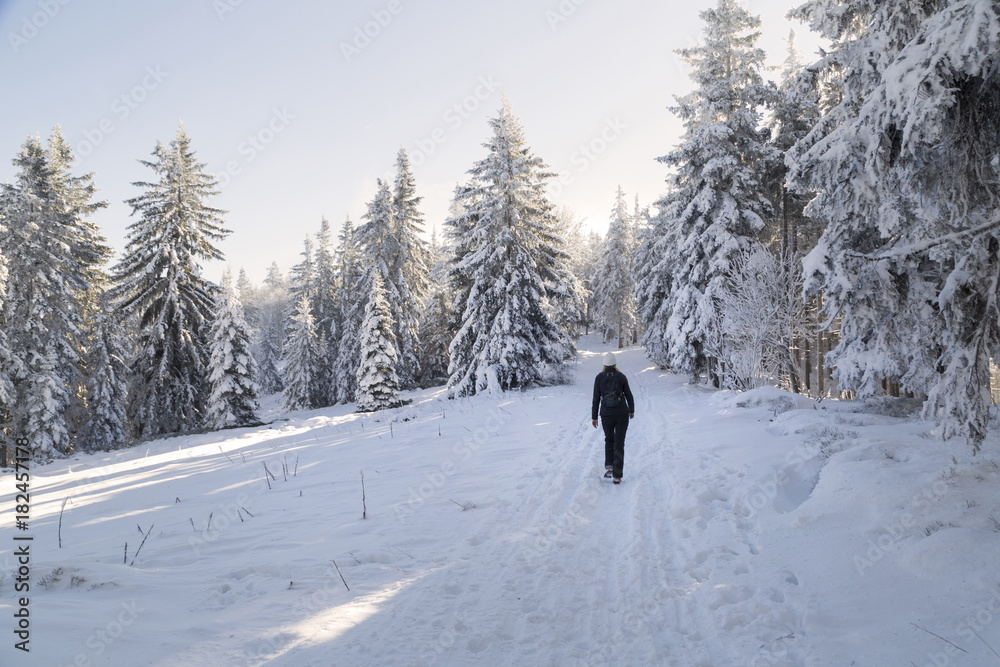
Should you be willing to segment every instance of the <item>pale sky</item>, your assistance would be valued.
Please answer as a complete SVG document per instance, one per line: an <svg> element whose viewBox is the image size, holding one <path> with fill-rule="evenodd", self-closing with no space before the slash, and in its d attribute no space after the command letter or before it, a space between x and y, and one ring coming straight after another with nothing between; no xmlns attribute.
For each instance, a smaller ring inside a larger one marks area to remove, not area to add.
<svg viewBox="0 0 1000 667"><path fill-rule="evenodd" d="M618 185L645 207L661 196L667 169L654 160L677 144L683 128L667 107L693 87L674 50L702 42L700 12L716 3L704 0L681 3L632 0L515 0L488 3L435 0L295 1L219 0L0 0L0 91L0 182L14 179L12 160L29 134L46 138L58 123L78 156L75 172L91 171L108 207L93 218L118 253L123 249L131 211L122 201L141 192L130 183L154 177L137 159L148 159L157 141L170 142L181 119L198 157L225 187L209 204L224 209L231 234L221 246L234 270L243 266L257 283L274 260L284 275L299 258L305 236L316 232L324 215L337 231L347 214L358 224L381 176L391 178L400 145L409 152L428 232L444 222L453 188L485 153L489 117L495 116L505 93L523 124L529 147L562 177L550 190L554 204L568 208L603 234ZM812 61L818 40L801 25L783 20L791 2L758 0L743 5L763 19L761 42L771 66L785 60L784 40L792 28L804 60ZM208 277L219 280L222 264L205 266Z"/></svg>

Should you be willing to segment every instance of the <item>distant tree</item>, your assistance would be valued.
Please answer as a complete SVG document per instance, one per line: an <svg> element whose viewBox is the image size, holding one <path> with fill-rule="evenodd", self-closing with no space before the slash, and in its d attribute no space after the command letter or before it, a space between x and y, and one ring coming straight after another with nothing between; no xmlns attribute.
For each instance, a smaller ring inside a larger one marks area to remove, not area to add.
<svg viewBox="0 0 1000 667"><path fill-rule="evenodd" d="M283 405L285 410L289 411L315 409L320 405L320 398L317 394L316 378L320 356L319 343L313 318L307 296L301 295L297 303L291 324L284 355L287 362L284 380Z"/></svg>
<svg viewBox="0 0 1000 667"><path fill-rule="evenodd" d="M138 353L131 363L135 376L129 417L140 438L193 430L202 425L208 388L206 366L207 357L206 340L208 323L213 317L215 286L203 277L200 261L224 259L216 244L230 232L223 227L223 211L207 206L206 200L217 193L215 180L196 159L182 125L168 147L158 143L153 153L154 161L140 161L157 175L158 181L133 183L145 191L127 202L139 219L129 226L125 256L113 269L112 297L124 316L135 318L139 328Z"/></svg>
<svg viewBox="0 0 1000 667"><path fill-rule="evenodd" d="M635 247L631 222L624 193L619 185L609 226L595 272L593 297L596 317L603 325L605 342L609 333L613 331L620 349L634 335L636 326L635 285L633 258Z"/></svg>
<svg viewBox="0 0 1000 667"><path fill-rule="evenodd" d="M250 352L251 340L250 328L243 315L243 309L238 297L232 287L226 286L217 300L215 317L211 324L210 334L209 384L210 390L206 419L207 426L217 429L258 423L259 406L258 401L259 388L256 381L257 366Z"/></svg>
<svg viewBox="0 0 1000 667"><path fill-rule="evenodd" d="M284 389L284 384L279 370L285 338L285 314L288 310L288 296L285 282L276 263L271 263L261 289L257 291L258 316L260 321L256 343L252 348L258 369L258 384L262 395L268 395L280 392Z"/></svg>
<svg viewBox="0 0 1000 667"><path fill-rule="evenodd" d="M128 363L129 357L125 331L115 314L107 297L101 299L97 312L93 315L88 350L85 358L88 417L81 435L80 446L83 451L107 450L121 448L130 442L129 428L126 410L128 391L131 373Z"/></svg>
<svg viewBox="0 0 1000 667"><path fill-rule="evenodd" d="M360 329L360 360L357 371L357 412L367 412L400 406L399 383L396 368L399 362L392 328L392 318L380 273L376 270L372 275L371 292L366 304L364 316Z"/></svg>

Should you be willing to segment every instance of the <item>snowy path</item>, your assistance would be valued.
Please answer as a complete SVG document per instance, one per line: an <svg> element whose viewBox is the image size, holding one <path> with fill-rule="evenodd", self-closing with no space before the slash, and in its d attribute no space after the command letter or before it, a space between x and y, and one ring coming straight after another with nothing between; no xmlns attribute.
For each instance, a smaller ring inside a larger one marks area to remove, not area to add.
<svg viewBox="0 0 1000 667"><path fill-rule="evenodd" d="M559 413L561 427L539 442L535 466L502 482L511 488L497 490L500 501L483 513L471 535L456 546L446 565L406 586L406 590L385 601L377 617L339 640L338 665L361 664L372 646L390 644L402 663L408 651L416 651L420 664L463 665L747 665L745 648L732 644L719 629L735 630L753 618L729 610L755 596L755 584L732 585L713 571L731 561L731 572L752 580L746 559L754 549L750 523L735 531L744 543L744 555L725 545L713 549L693 549L684 543L709 526L731 528L724 497L700 487L703 480L680 482L691 461L703 468L699 443L679 439L680 423L704 390L684 386L674 377L675 386L665 394L659 372L649 368L640 349L620 353L620 367L631 379L637 399L637 417L630 425L626 449L625 483L617 487L598 478L603 471L603 434L588 423L589 393L595 369L592 362L581 364L574 394L578 403ZM303 665L304 653L294 650L273 664ZM531 424L527 422L504 437L532 438ZM647 375L661 384L656 392L649 391ZM724 486L726 479L714 479L712 486ZM529 414L529 422L546 416Z"/></svg>
<svg viewBox="0 0 1000 667"><path fill-rule="evenodd" d="M120 452L74 457L32 469L32 653L27 659L8 642L0 645L0 665L255 667L554 665L662 665L672 667L812 667L897 664L926 666L993 664L1000 641L1000 588L993 565L1000 543L996 491L1000 478L1000 449L994 441L978 459L929 440L927 424L850 404L826 404L767 388L739 395L692 385L650 366L639 348L618 354L639 405L627 437L624 484L603 482L603 434L589 425L590 390L605 347L590 338L581 354L575 384L448 402L439 388L413 393L414 405L382 414L357 415L351 405L280 416L268 427L169 438ZM0 526L0 617L12 617L14 484L0 489L6 519Z"/></svg>

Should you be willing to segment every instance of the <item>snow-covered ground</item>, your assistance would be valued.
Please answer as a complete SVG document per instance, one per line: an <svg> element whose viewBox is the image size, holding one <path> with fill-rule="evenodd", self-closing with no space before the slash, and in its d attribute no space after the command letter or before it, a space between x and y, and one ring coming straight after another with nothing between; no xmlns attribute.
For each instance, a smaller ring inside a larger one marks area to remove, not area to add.
<svg viewBox="0 0 1000 667"><path fill-rule="evenodd" d="M414 393L412 406L361 416L344 407L280 416L271 426L165 439L115 454L80 456L31 469L30 531L15 531L15 480L8 470L0 479L0 637L0 664L60 666L383 665L1000 665L1000 494L1000 455L994 433L978 457L935 440L930 425L904 416L905 401L866 404L811 401L767 388L740 395L686 384L684 379L655 369L638 348L618 353L638 402L628 434L624 484L602 482L603 442L588 418L591 385L606 346L585 338L574 385L456 401L445 400L441 389ZM30 535L30 654L16 650L15 549Z"/></svg>

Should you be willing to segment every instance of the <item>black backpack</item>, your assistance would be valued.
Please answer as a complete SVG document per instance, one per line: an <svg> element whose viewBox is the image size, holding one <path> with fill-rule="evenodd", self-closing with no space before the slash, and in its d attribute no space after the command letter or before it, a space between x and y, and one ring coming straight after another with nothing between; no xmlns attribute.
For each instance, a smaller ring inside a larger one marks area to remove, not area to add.
<svg viewBox="0 0 1000 667"><path fill-rule="evenodd" d="M619 379L621 374L617 372L611 373L602 373L601 382L601 387L602 405L606 408L616 408L620 406L624 397L623 395L622 384Z"/></svg>

